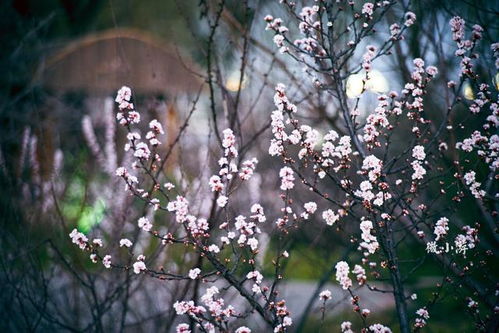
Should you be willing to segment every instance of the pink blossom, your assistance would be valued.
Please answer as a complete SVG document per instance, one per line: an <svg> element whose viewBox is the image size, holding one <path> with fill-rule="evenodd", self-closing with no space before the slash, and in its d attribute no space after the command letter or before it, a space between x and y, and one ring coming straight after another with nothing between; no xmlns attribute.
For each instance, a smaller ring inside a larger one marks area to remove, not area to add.
<svg viewBox="0 0 499 333"><path fill-rule="evenodd" d="M69 235L72 240L72 242L80 247L80 249L84 250L86 247L88 242L88 238L82 233L77 231L77 229L73 229L71 233Z"/></svg>
<svg viewBox="0 0 499 333"><path fill-rule="evenodd" d="M463 19L457 16L454 16L449 22L453 35L453 40L458 41L464 38L464 29L465 23Z"/></svg>
<svg viewBox="0 0 499 333"><path fill-rule="evenodd" d="M191 333L190 327L189 325L185 323L180 323L182 324L177 325L176 329L176 333Z"/></svg>
<svg viewBox="0 0 499 333"><path fill-rule="evenodd" d="M365 2L363 6L361 12L367 16L372 16L373 12L374 4L369 2Z"/></svg>
<svg viewBox="0 0 499 333"><path fill-rule="evenodd" d="M435 226L434 233L436 236L435 241L437 241L447 234L448 229L449 231L448 224L449 220L447 218L443 217L437 221Z"/></svg>
<svg viewBox="0 0 499 333"><path fill-rule="evenodd" d="M281 178L281 184L280 188L284 191L292 189L294 187L294 183L293 183L295 179L293 174L293 170L288 167L284 167L280 169L279 175Z"/></svg>
<svg viewBox="0 0 499 333"><path fill-rule="evenodd" d="M415 23L416 19L416 15L412 12L407 12L405 15L405 20L404 25L408 27L412 26Z"/></svg>

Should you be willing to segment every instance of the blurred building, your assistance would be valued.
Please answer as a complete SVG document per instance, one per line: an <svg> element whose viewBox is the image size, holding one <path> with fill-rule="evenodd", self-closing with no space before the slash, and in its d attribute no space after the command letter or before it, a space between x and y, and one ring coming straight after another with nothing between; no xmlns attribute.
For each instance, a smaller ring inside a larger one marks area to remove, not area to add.
<svg viewBox="0 0 499 333"><path fill-rule="evenodd" d="M75 125L80 127L82 116L89 115L97 136L105 131L109 117L104 116L106 103L122 85L131 86L135 97L141 98L136 108L142 113L145 121L155 118L161 122L167 133L164 144L159 148L160 152L167 149L168 145L174 140L178 132L179 122L182 116L178 114L178 100L186 96L197 94L203 81L195 73L198 67L174 45L163 42L146 31L134 29L111 29L90 34L71 42L57 50L41 61L34 76L33 85L40 87L46 94L45 100L39 110L43 135L35 133L37 140L36 154L42 179L49 180L54 169L53 157L57 146L56 142L67 142L68 137L74 136ZM177 156L176 150L165 167L170 167L176 164ZM78 95L81 107L76 109L71 99ZM68 112L77 123L72 127L67 117ZM118 138L116 144L119 148L123 143ZM83 129L84 134L88 136L88 127ZM108 140L101 135L101 140Z"/></svg>
<svg viewBox="0 0 499 333"><path fill-rule="evenodd" d="M137 93L144 95L163 95L168 96L187 93L197 90L200 84L199 77L193 74L196 66L173 45L168 44L159 40L147 32L133 29L113 29L91 34L68 44L41 63L36 75L36 82L50 91L58 93L77 91L81 91L93 96L112 95L121 85L129 85Z"/></svg>

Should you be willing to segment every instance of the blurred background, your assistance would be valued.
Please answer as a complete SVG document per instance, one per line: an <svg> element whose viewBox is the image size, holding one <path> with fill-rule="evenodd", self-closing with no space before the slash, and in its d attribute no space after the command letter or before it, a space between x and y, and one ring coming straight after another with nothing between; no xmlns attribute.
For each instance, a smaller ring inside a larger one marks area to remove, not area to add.
<svg viewBox="0 0 499 333"><path fill-rule="evenodd" d="M262 203L268 212L279 210L277 169L280 161L268 157L269 119L273 106L274 85L284 81L290 88L290 96L300 110L301 119L318 128L342 130L334 99L314 88L314 80L294 62L277 52L263 20L266 14L287 18L277 1L256 0L252 1L226 0L223 7L216 0L18 0L0 1L0 282L2 289L0 300L0 329L6 332L29 331L172 331L178 322L171 307L173 302L190 294L194 286L189 282L162 281L118 271L110 271L91 263L87 256L72 245L67 235L75 227L85 233L98 235L110 242L121 238L123 234L132 235L142 249L149 249L157 262L172 271L186 271L198 260L189 249L159 251L157 244L136 232L135 218L152 213L124 193L122 184L113 177L115 168L128 162L122 148L126 134L115 126L114 94L123 84L132 87L136 107L147 121L157 118L166 131L164 153L188 120L189 125L162 171L179 189L190 193L200 212L207 210L204 187L219 156L214 138L213 114L219 115L221 130L237 121L248 157L256 156L260 161L258 172L240 197L243 208L245 199ZM393 55L377 63L372 87L359 106L364 116L370 112L377 93L400 89L410 75L412 59L420 57L439 68L441 74L428 102L428 118L438 120L444 116L443 86L448 78L457 77L458 63L450 56L454 51L448 28L449 18L457 14L485 28L484 38L489 45L498 38L498 4L494 1L437 1L421 0L410 4L418 19L417 24L408 32L405 43L393 50ZM282 287L298 331L316 332L320 318L317 313L316 290L327 288L332 290L335 303L328 312L325 332L339 331L339 322L356 318L348 305L348 299L334 283L334 264L354 251L350 242L318 221L312 221L314 226L292 233L289 248L292 255L285 274L292 280ZM448 296L432 313L432 327L427 332L474 332L472 322L454 312L463 305L460 299ZM442 271L436 262L426 262L409 281L420 297L430 296ZM391 295L379 294L366 298L366 304L380 321L387 324L396 322ZM366 44L376 44L388 35L389 21L401 15L408 3L403 3L388 13L380 26L386 28ZM272 274L271 256L274 242L271 224L266 231L266 249L260 258L263 271ZM497 83L495 68L484 65L492 58L488 49L478 50L485 60L478 68L481 76ZM472 220L481 212L457 209L452 212L464 220ZM474 88L468 85L461 91L463 99L474 99ZM349 85L352 98L361 84L352 76ZM211 97L207 81L213 75L216 96ZM489 249L497 250L497 241L492 237L484 242ZM465 119L465 110L457 110L456 119ZM470 134L456 131L456 139ZM477 173L487 174L487 170L477 166ZM483 279L493 279L498 269L491 269L493 275ZM173 227L164 222L165 231Z"/></svg>

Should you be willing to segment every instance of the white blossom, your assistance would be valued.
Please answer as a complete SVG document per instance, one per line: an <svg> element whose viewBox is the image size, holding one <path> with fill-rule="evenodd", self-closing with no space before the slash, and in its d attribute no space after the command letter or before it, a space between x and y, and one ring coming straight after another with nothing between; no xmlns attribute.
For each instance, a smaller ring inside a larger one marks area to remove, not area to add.
<svg viewBox="0 0 499 333"><path fill-rule="evenodd" d="M102 262L104 266L104 267L109 269L111 266L111 255L105 255L102 260Z"/></svg>
<svg viewBox="0 0 499 333"><path fill-rule="evenodd" d="M320 300L326 301L331 299L331 292L328 290L324 290L320 292L319 297Z"/></svg>
<svg viewBox="0 0 499 333"><path fill-rule="evenodd" d="M340 284L344 290L348 289L352 286L352 282L350 278L348 277L350 270L348 263L345 262L345 261L341 261L336 264L335 269L336 267L336 279Z"/></svg>
<svg viewBox="0 0 499 333"><path fill-rule="evenodd" d="M152 226L152 225L149 221L147 217L142 217L138 219L138 227L147 232L151 230Z"/></svg>
<svg viewBox="0 0 499 333"><path fill-rule="evenodd" d="M188 274L190 279L194 280L198 277L201 272L202 271L198 268L193 268L195 269L191 269Z"/></svg>
<svg viewBox="0 0 499 333"><path fill-rule="evenodd" d="M133 269L135 274L139 274L141 272L146 270L146 266L144 262L145 257L144 259L143 257L141 258L133 264ZM141 259L143 260L140 260Z"/></svg>
<svg viewBox="0 0 499 333"><path fill-rule="evenodd" d="M133 244L129 239L123 238L125 239L121 239L119 243L119 246L121 247L125 246L124 247L130 248Z"/></svg>
<svg viewBox="0 0 499 333"><path fill-rule="evenodd" d="M329 209L322 213L322 217L326 222L327 225L332 225L339 220L339 215L336 214L333 210Z"/></svg>

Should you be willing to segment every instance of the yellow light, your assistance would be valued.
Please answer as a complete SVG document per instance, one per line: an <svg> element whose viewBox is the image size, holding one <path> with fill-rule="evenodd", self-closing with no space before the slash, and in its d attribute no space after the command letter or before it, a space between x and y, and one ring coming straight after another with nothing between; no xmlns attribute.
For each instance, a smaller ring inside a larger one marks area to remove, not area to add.
<svg viewBox="0 0 499 333"><path fill-rule="evenodd" d="M369 78L365 84L365 90L369 90L376 93L385 93L389 90L388 83L382 73L376 70L374 70L369 73ZM364 85L363 80L365 80L366 76L365 72L360 72L360 73L349 76L347 80L346 87L346 93L349 98L355 98L361 95Z"/></svg>
<svg viewBox="0 0 499 333"><path fill-rule="evenodd" d="M388 92L389 89L387 80L385 78L382 73L376 70L374 70L370 72L369 77L366 88L371 91L378 93L384 93Z"/></svg>
<svg viewBox="0 0 499 333"><path fill-rule="evenodd" d="M366 76L362 74L355 74L350 76L349 76L346 83L346 93L349 98L355 98L359 96L362 92L363 88L363 80Z"/></svg>
<svg viewBox="0 0 499 333"><path fill-rule="evenodd" d="M225 85L226 89L232 92L236 92L245 88L247 84L247 74L246 76L245 74L240 87L240 75L241 75L240 71L233 71L228 77Z"/></svg>
<svg viewBox="0 0 499 333"><path fill-rule="evenodd" d="M465 82L463 86L463 93L464 97L468 100L473 100L475 99L473 90L471 86L468 82Z"/></svg>

